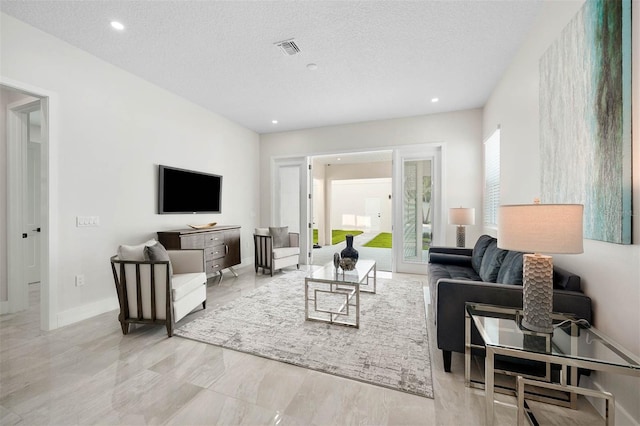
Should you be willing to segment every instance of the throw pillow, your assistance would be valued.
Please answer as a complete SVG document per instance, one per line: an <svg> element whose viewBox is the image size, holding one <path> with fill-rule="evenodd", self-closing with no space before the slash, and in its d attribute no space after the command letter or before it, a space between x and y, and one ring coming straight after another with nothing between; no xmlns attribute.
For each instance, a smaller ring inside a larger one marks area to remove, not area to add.
<svg viewBox="0 0 640 426"><path fill-rule="evenodd" d="M169 261L169 271L170 275L173 275L172 264L171 266L170 258L166 249L161 243L157 242L157 243L151 246L145 246L144 250L146 259L153 262L164 261Z"/></svg>
<svg viewBox="0 0 640 426"><path fill-rule="evenodd" d="M154 245L158 242L152 239L142 244L136 245L120 245L118 249L118 259L126 261L143 261L148 260L145 256L145 247Z"/></svg>
<svg viewBox="0 0 640 426"><path fill-rule="evenodd" d="M502 263L508 251L497 248L497 240L493 240L486 249L482 260L479 274L483 281L495 283Z"/></svg>
<svg viewBox="0 0 640 426"><path fill-rule="evenodd" d="M478 240L475 245L472 252L472 258L471 260L473 269L479 274L483 257L487 248L492 241L496 241L496 239L488 235L482 235Z"/></svg>
<svg viewBox="0 0 640 426"><path fill-rule="evenodd" d="M273 248L289 247L289 235L288 226L284 227L269 227L269 231L272 238L272 242Z"/></svg>
<svg viewBox="0 0 640 426"><path fill-rule="evenodd" d="M157 242L157 243L151 246L145 246L144 251L145 249L145 256L148 260L153 261L170 261L168 253L165 247L161 243Z"/></svg>

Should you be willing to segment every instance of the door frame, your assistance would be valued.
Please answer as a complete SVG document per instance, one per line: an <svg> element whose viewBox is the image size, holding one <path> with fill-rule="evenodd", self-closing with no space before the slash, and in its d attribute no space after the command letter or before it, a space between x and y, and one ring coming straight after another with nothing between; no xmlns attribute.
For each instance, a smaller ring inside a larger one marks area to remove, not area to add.
<svg viewBox="0 0 640 426"><path fill-rule="evenodd" d="M28 309L28 283L25 271L26 267L26 261L22 233L27 232L24 228L24 204L26 187L25 174L27 163L26 151L29 140L29 113L43 108L41 99L34 100L29 98L17 101L7 105L7 200L8 204L7 213L7 257L8 311L12 313Z"/></svg>
<svg viewBox="0 0 640 426"><path fill-rule="evenodd" d="M43 330L57 329L57 308L58 282L57 278L58 240L58 196L56 188L58 187L58 97L56 93L21 82L0 76L0 85L40 99L42 115L41 178L42 182L41 201L41 271L40 326ZM15 137L21 123L19 112L7 108L7 200L9 208L7 214L8 299L5 308L9 313L28 308L28 299L24 299L25 286L15 278L22 274L24 261L23 256L21 231L22 190L18 186L20 172L13 160L20 147L15 144L20 140Z"/></svg>
<svg viewBox="0 0 640 426"><path fill-rule="evenodd" d="M403 173L405 160L414 161L431 159L433 163L432 170L432 201L434 206L432 224L432 237L431 246L444 245L445 239L443 195L443 191L445 187L443 168L445 152L445 145L441 143L428 143L424 144L397 147L393 147L393 165L392 169L393 183L393 201L392 205L393 221L392 246L393 246L392 267L393 272L401 272L419 274L427 274L427 268L426 263L418 262L404 262L402 254L403 240L403 217L402 213L403 201Z"/></svg>

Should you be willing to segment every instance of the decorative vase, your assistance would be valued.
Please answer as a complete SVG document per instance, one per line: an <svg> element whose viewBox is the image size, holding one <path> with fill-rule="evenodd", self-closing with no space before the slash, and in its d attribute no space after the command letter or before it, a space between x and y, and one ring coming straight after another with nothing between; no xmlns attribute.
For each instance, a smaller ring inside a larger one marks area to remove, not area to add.
<svg viewBox="0 0 640 426"><path fill-rule="evenodd" d="M354 268L357 262L359 255L357 250L353 246L353 235L347 233L346 238L346 248L341 251L341 256L344 260L344 258L350 259Z"/></svg>

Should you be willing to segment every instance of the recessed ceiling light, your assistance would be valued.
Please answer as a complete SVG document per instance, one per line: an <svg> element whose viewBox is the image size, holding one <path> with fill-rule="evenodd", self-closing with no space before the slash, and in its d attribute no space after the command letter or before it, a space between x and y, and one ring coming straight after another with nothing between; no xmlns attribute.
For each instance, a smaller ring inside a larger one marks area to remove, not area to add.
<svg viewBox="0 0 640 426"><path fill-rule="evenodd" d="M111 21L111 23L110 23L112 27L113 28L119 31L120 31L124 30L125 26L121 23L117 21Z"/></svg>
<svg viewBox="0 0 640 426"><path fill-rule="evenodd" d="M278 124L278 120L272 120L272 124Z"/></svg>
<svg viewBox="0 0 640 426"><path fill-rule="evenodd" d="M439 98L435 97L431 99L432 104L433 103L437 103L439 100Z"/></svg>
<svg viewBox="0 0 640 426"><path fill-rule="evenodd" d="M341 161L341 158L339 157L338 156L337 161Z"/></svg>
<svg viewBox="0 0 640 426"><path fill-rule="evenodd" d="M318 69L318 65L314 63L309 63L308 65L307 63L307 68L310 70L314 71Z"/></svg>

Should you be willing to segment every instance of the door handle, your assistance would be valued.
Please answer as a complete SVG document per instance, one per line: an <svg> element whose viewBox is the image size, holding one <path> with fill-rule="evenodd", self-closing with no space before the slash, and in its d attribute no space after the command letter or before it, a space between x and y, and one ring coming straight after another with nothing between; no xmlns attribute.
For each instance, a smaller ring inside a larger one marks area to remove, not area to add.
<svg viewBox="0 0 640 426"><path fill-rule="evenodd" d="M31 231L36 232L40 233L41 232L41 228L39 227L37 228Z"/></svg>

